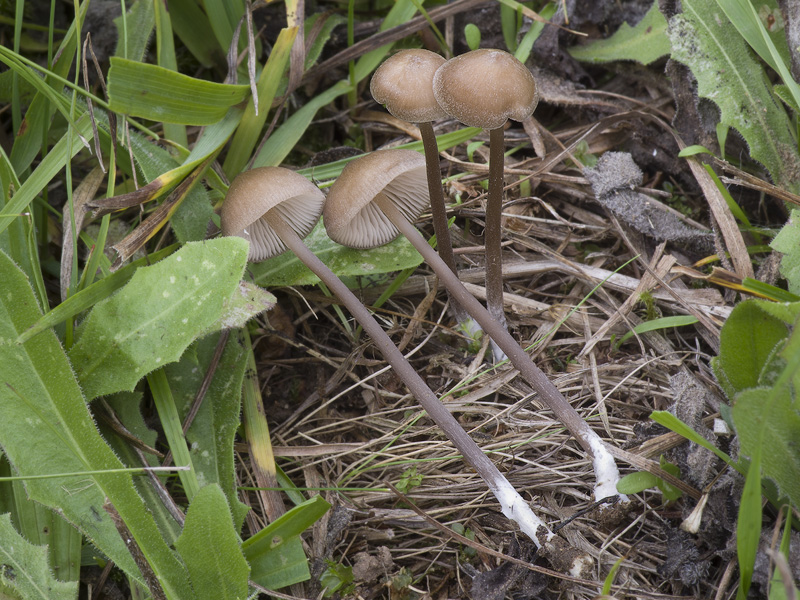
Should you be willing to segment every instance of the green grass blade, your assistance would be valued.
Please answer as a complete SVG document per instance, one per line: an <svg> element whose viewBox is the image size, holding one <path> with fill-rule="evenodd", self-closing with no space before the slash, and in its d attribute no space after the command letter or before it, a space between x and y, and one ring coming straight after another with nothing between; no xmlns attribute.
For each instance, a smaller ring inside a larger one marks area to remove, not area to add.
<svg viewBox="0 0 800 600"><path fill-rule="evenodd" d="M249 99L241 124L234 135L222 169L230 179L237 175L245 166L249 160L260 136L279 86L288 66L290 52L298 31L297 27L282 29L274 45L267 62L258 78L257 89L259 110L256 114L253 98Z"/></svg>
<svg viewBox="0 0 800 600"><path fill-rule="evenodd" d="M698 322L697 318L691 315L678 315L665 317L655 319L641 323L623 335L617 343L617 347L621 346L622 344L635 335L655 331L694 324Z"/></svg>
<svg viewBox="0 0 800 600"><path fill-rule="evenodd" d="M68 149L70 145L68 138L64 137L56 144L17 191L11 200L0 212L0 232L2 232L16 219L19 214L26 211L29 205L35 198L63 168L69 154L71 159L81 148L79 144L74 144L69 152ZM85 136L91 135L91 125L88 115L84 114L76 122L79 132Z"/></svg>
<svg viewBox="0 0 800 600"><path fill-rule="evenodd" d="M307 130L318 110L325 106L341 95L346 94L351 88L349 82L341 81L308 102L279 127L271 135L257 155L253 163L253 167L270 166L279 166L294 148Z"/></svg>
<svg viewBox="0 0 800 600"><path fill-rule="evenodd" d="M189 469L179 471L179 477L190 503L199 491L200 487L182 428L182 423L178 413L168 380L163 369L159 369L147 375L149 386L159 418L162 427L176 466L190 467Z"/></svg>
<svg viewBox="0 0 800 600"><path fill-rule="evenodd" d="M697 433L690 427L679 419L674 415L665 411L655 411L651 413L650 418L668 429L679 434L690 441L700 445L713 453L729 465L741 473L743 473L743 468L738 464L733 461L730 457Z"/></svg>
<svg viewBox="0 0 800 600"><path fill-rule="evenodd" d="M262 586L274 589L306 580L310 577L307 560L300 545L300 553L290 549L297 547L298 536L329 510L330 506L319 494L309 500L295 507L242 544L242 548L252 570L251 578Z"/></svg>
<svg viewBox="0 0 800 600"><path fill-rule="evenodd" d="M790 72L790 53L783 28L777 30L775 35L769 34L753 4L747 0L717 0L717 4L740 34L762 59L774 70L779 74L796 105L800 105L800 85L795 81Z"/></svg>
<svg viewBox="0 0 800 600"><path fill-rule="evenodd" d="M108 77L109 107L115 112L157 121L190 125L211 125L224 117L230 107L243 101L249 94L249 86L224 84L197 79L158 66L112 57Z"/></svg>
<svg viewBox="0 0 800 600"><path fill-rule="evenodd" d="M224 64L225 55L218 43L209 43L210 39L216 41L215 34L206 16L194 0L169 0L169 10L172 17L174 31L184 45L198 61L202 65L207 68L213 67L217 64Z"/></svg>
<svg viewBox="0 0 800 600"><path fill-rule="evenodd" d="M167 9L166 2L155 2L156 53L158 66L176 72L178 71L170 13ZM164 123L164 138L188 148L188 140L185 126L174 123Z"/></svg>

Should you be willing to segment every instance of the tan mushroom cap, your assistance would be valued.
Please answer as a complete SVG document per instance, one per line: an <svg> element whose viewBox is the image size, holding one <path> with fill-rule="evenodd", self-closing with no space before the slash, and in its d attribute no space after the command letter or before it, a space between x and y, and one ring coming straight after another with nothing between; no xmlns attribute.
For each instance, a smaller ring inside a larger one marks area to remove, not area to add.
<svg viewBox="0 0 800 600"><path fill-rule="evenodd" d="M429 197L424 156L414 151L403 149L393 149L374 152L349 163L329 190L323 213L323 221L330 238L340 244L355 248L372 248L388 243L400 233L373 201L379 194L393 202L408 220L413 222L429 204Z"/></svg>
<svg viewBox="0 0 800 600"><path fill-rule="evenodd" d="M526 66L508 52L492 49L478 49L450 59L436 71L433 81L434 96L446 113L468 126L495 129L501 127L509 118L518 121L528 118L533 112L538 102L538 94L533 76Z"/></svg>
<svg viewBox="0 0 800 600"><path fill-rule="evenodd" d="M287 248L263 217L268 211L274 210L303 238L311 231L319 219L325 199L324 194L312 183L304 177L288 169L277 167L261 167L240 173L232 182L222 207L220 215L223 234L241 237L250 241L248 260L258 262L282 253Z"/></svg>
<svg viewBox="0 0 800 600"><path fill-rule="evenodd" d="M433 121L448 116L437 102L433 94L433 77L435 72L446 61L442 56L423 49L411 49L398 52L382 63L373 76L370 85L370 91L375 101L383 105L395 117L413 123L421 123Z"/></svg>

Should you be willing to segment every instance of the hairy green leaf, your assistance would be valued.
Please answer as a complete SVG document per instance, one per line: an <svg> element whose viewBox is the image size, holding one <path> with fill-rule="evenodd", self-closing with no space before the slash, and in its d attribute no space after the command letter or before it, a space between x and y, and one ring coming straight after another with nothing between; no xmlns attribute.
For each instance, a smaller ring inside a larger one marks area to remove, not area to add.
<svg viewBox="0 0 800 600"><path fill-rule="evenodd" d="M234 440L240 420L242 382L246 363L244 346L238 332L232 331L219 360L212 380L186 436L193 464L201 487L214 482L221 487L232 509L236 526L240 527L248 508L238 500L234 470ZM190 347L177 363L169 365L165 369L181 419L185 421L211 365L220 337L218 333L203 338Z"/></svg>
<svg viewBox="0 0 800 600"><path fill-rule="evenodd" d="M715 373L729 399L733 400L738 392L767 383L774 378L774 371L770 368L774 363L776 356L789 332L786 321L774 315L771 311L774 307L771 302L758 300L749 300L736 305L720 334L720 354L712 362Z"/></svg>
<svg viewBox="0 0 800 600"><path fill-rule="evenodd" d="M776 183L793 191L800 191L800 162L790 122L783 107L771 91L771 86L760 63L753 57L748 46L714 0L687 0L682 3L684 12L672 18L669 23L668 32L672 46L672 58L688 66L697 79L699 95L716 103L720 110L721 123L738 131L748 144L752 158L764 165Z"/></svg>
<svg viewBox="0 0 800 600"><path fill-rule="evenodd" d="M777 251L783 253L781 260L780 271L787 281L789 291L794 294L800 295L800 210L792 210L789 219L787 223L773 240L770 246Z"/></svg>
<svg viewBox="0 0 800 600"><path fill-rule="evenodd" d="M350 276L367 276L396 271L420 265L423 259L404 237L397 238L389 244L369 250L361 250L344 247L332 241L327 235L323 226L319 223L305 241L306 245L339 277ZM291 251L281 255L250 266L248 271L252 273L254 282L261 286L268 287L317 284L319 280Z"/></svg>
<svg viewBox="0 0 800 600"><path fill-rule="evenodd" d="M39 319L41 313L27 279L5 254L0 252L0 339L0 415L0 444L17 474L25 476L104 471L122 468L122 464L98 433L65 354L54 333L49 330L22 345L16 343L17 337ZM31 498L57 511L75 525L101 550L131 576L140 580L139 572L124 542L102 507L108 497L128 526L134 538L155 572L170 599L192 598L186 573L164 540L134 487L129 473L95 473L80 477L60 477L26 480L26 488Z"/></svg>
<svg viewBox="0 0 800 600"><path fill-rule="evenodd" d="M224 304L237 289L246 263L248 243L240 238L228 237L205 242L189 243L176 253L153 266L138 269L127 285L114 295L96 305L77 331L77 341L69 353L78 378L88 398L133 389L138 380L150 371L177 360L194 339L220 318Z"/></svg>
<svg viewBox="0 0 800 600"><path fill-rule="evenodd" d="M24 600L71 600L77 597L78 589L78 582L64 582L56 580L49 567L47 546L33 546L15 531L8 514L2 514L0 518L0 597L5 586L13 590Z"/></svg>
<svg viewBox="0 0 800 600"><path fill-rule="evenodd" d="M670 53L670 41L666 34L667 26L666 20L659 10L657 0L637 25L632 27L626 23L622 24L616 32L608 38L581 45L574 46L569 49L570 56L580 61L594 63L601 63L619 60L631 60L647 65Z"/></svg>
<svg viewBox="0 0 800 600"><path fill-rule="evenodd" d="M195 495L188 509L182 534L174 544L187 567L195 593L201 598L220 600L246 600L248 596L248 576L250 568L242 553L225 496L219 486L212 484L204 487Z"/></svg>

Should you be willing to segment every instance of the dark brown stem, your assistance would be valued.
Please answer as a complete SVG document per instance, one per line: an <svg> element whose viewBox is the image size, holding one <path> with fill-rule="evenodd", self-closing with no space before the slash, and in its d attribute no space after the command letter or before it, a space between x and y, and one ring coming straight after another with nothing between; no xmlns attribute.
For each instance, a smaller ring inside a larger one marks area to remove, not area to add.
<svg viewBox="0 0 800 600"><path fill-rule="evenodd" d="M457 300L483 328L490 337L508 357L511 362L538 393L540 397L553 411L559 421L563 423L590 456L595 458L595 450L590 440L598 437L579 415L547 377L535 364L508 332L466 289L455 274L451 272L414 226L410 223L389 200L382 195L378 195L375 201L389 219L412 244L423 257L449 291Z"/></svg>
<svg viewBox="0 0 800 600"><path fill-rule="evenodd" d="M366 308L320 259L309 250L291 227L285 223L275 210L271 210L264 217L288 248L337 296L370 336L381 353L423 408L482 478L499 501L504 514L515 520L537 545L542 545L538 536L551 537L544 523L536 516L499 471L429 388ZM440 263L451 277L458 278L439 259ZM424 245L438 258L436 252L423 240Z"/></svg>
<svg viewBox="0 0 800 600"><path fill-rule="evenodd" d="M442 259L454 274L458 273L449 232L448 221L439 165L439 153L434 130L431 122L418 123L425 153L428 188L431 201L432 219L437 242L437 250ZM459 324L465 323L470 318L467 312L458 302L451 298L451 303L454 315Z"/></svg>
<svg viewBox="0 0 800 600"><path fill-rule="evenodd" d="M485 224L486 280L487 307L490 314L502 327L507 328L503 302L503 283L501 246L502 242L502 231L501 226L504 182L504 136L503 127L490 130L489 180Z"/></svg>

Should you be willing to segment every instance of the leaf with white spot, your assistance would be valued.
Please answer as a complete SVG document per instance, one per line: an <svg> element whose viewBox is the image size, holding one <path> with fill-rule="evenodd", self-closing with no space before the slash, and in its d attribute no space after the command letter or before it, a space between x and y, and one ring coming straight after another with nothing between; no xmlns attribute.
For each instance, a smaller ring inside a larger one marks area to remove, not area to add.
<svg viewBox="0 0 800 600"><path fill-rule="evenodd" d="M178 360L188 346L221 318L225 305L238 289L246 262L248 243L240 238L226 237L206 242L190 243L170 257L155 265L139 269L127 284L114 295L96 305L78 329L76 342L69 354L77 376L88 399L101 395L131 390L143 376L165 364Z"/></svg>

